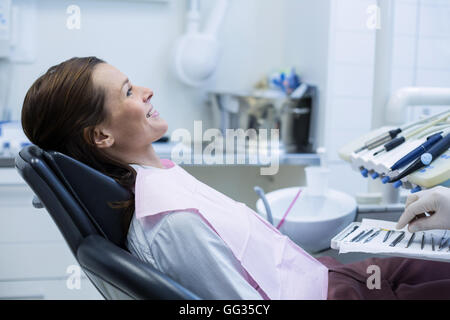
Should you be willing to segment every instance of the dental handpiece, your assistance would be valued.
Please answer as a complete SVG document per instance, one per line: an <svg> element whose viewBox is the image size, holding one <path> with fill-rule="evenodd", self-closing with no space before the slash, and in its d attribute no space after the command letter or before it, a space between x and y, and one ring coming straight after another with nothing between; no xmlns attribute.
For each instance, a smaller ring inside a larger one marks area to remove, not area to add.
<svg viewBox="0 0 450 320"><path fill-rule="evenodd" d="M443 132L439 132L427 138L427 141L422 144L418 147L403 157L399 160L390 168L392 172L393 171L399 169L405 166L421 155L426 152L436 143L443 138L442 133Z"/></svg>
<svg viewBox="0 0 450 320"><path fill-rule="evenodd" d="M437 142L429 149L427 153L425 153L408 167L404 170L398 175L390 179L390 184L397 181L418 170L432 162L435 159L448 150L450 146L450 133L445 136L445 137L441 139ZM428 163L424 163L423 158L429 158ZM429 155L428 157L424 157L425 155Z"/></svg>
<svg viewBox="0 0 450 320"><path fill-rule="evenodd" d="M415 129L412 133L408 133L405 137L405 139L409 139L412 136L417 134L430 127L443 121L450 116L450 109L445 111L428 117L424 119L407 124L399 128L391 130L367 141L364 146L355 151L356 154L366 149L371 150L376 148L396 138L398 134L416 126L429 121L434 120L425 126L418 129ZM399 139L396 144L400 145L404 142ZM442 118L435 120L442 115L447 115Z"/></svg>
<svg viewBox="0 0 450 320"><path fill-rule="evenodd" d="M388 142L395 138L401 131L402 133L402 129L398 128L397 129L391 130L374 138L373 138L365 143L364 146L354 152L358 153L366 149L370 150L374 149L379 146Z"/></svg>

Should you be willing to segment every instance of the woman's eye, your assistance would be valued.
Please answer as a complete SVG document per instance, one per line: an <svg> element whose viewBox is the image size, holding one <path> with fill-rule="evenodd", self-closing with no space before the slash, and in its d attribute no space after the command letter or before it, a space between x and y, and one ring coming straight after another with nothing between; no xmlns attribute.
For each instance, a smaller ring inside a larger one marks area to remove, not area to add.
<svg viewBox="0 0 450 320"><path fill-rule="evenodd" d="M132 87L130 87L127 92L127 96L130 96L132 93Z"/></svg>

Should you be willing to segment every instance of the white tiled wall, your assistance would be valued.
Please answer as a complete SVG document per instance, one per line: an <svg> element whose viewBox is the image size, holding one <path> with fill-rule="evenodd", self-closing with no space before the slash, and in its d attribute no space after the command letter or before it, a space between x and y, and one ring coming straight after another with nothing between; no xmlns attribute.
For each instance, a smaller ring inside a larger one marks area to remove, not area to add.
<svg viewBox="0 0 450 320"><path fill-rule="evenodd" d="M376 4L376 0L331 0L327 95L325 135L325 144L329 152L332 172L331 183L332 187L353 194L367 191L367 180L361 178L359 173L351 170L347 164L338 158L338 151L341 146L371 129L371 118L375 49L375 31L368 28L366 24L369 17L367 10L370 5ZM424 86L445 87L450 86L450 0L394 0L394 30L391 86L392 92L404 86ZM437 107L417 106L408 108L407 121L415 120L421 115L439 112L448 106Z"/></svg>
<svg viewBox="0 0 450 320"><path fill-rule="evenodd" d="M338 154L339 147L370 130L373 83L373 70L375 43L375 32L367 27L368 14L367 10L369 6L375 4L375 0L332 0L331 5L329 58L327 106L327 118L325 130L325 143L329 156L332 175L330 182L331 187L354 195L367 189L367 180L362 179L359 173L351 170L348 164L339 159Z"/></svg>
<svg viewBox="0 0 450 320"><path fill-rule="evenodd" d="M404 86L421 86L446 87L450 86L450 0L395 0L395 28L393 52L392 85L392 92ZM416 120L419 116L439 112L449 106L436 107L422 106L409 107L407 115L407 121Z"/></svg>

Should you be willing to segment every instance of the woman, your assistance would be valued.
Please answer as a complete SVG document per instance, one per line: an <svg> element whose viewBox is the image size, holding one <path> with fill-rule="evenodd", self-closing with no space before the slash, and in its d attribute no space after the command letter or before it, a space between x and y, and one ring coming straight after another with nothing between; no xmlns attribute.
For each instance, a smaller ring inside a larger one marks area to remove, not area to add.
<svg viewBox="0 0 450 320"><path fill-rule="evenodd" d="M127 234L127 246L132 254L149 263L201 297L208 299L266 299L298 296L308 298L350 299L405 298L450 298L450 268L444 263L395 258L381 259L374 258L358 263L343 265L327 257L316 260L271 227L246 206L231 199L204 185L168 160L159 159L151 144L164 135L168 126L151 104L153 93L150 89L133 85L126 76L114 67L95 57L73 58L51 68L34 83L26 94L22 111L22 126L30 141L42 148L60 151L113 178L130 192L130 200L121 204L126 208L124 216L124 230ZM381 268L381 289L370 290L367 285L367 267L375 264ZM190 196L200 203L201 210L169 210L170 202L189 204ZM214 220L219 216L212 208L223 211L219 218L232 216L236 210L247 218L234 225L227 223L233 219ZM243 234L247 229L240 227L247 223L251 226L251 235ZM185 183L201 193L192 193L184 187ZM281 255L274 265L270 254ZM171 198L164 202L168 190L174 191ZM320 296L321 290L325 290L325 296ZM251 250L243 251L238 249L247 249L251 245ZM181 192L188 192L184 199ZM214 207L216 201L222 205ZM274 243L284 245L277 248Z"/></svg>

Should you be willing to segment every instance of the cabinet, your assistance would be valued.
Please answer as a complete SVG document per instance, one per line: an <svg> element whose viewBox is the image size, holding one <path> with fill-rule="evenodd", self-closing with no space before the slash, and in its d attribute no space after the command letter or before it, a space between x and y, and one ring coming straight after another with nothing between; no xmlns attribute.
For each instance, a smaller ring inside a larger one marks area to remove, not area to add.
<svg viewBox="0 0 450 320"><path fill-rule="evenodd" d="M103 299L82 271L79 289L67 285L69 278L73 276L73 271L67 268L78 264L53 221L45 209L35 209L31 204L33 193L14 168L0 168L0 299Z"/></svg>

